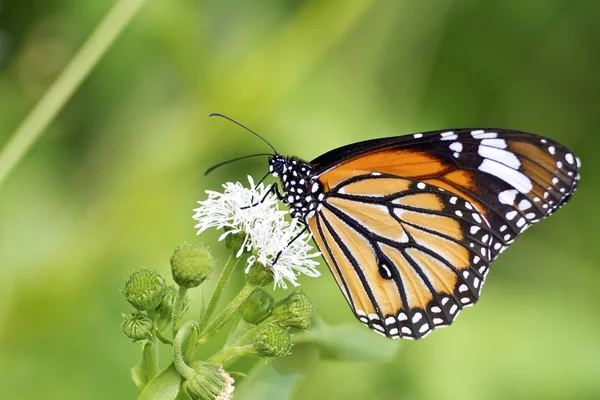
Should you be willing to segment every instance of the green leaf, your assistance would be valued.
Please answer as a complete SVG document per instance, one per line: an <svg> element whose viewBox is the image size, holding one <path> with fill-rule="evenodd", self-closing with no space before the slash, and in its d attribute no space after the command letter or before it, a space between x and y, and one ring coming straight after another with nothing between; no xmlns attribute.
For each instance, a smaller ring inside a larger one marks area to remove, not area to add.
<svg viewBox="0 0 600 400"><path fill-rule="evenodd" d="M305 374L308 373L321 357L321 349L316 343L300 343L293 346L291 350L291 354L284 357L273 359L273 367L280 373L284 374L297 373Z"/></svg>
<svg viewBox="0 0 600 400"><path fill-rule="evenodd" d="M192 400L192 399L187 393L183 387L183 385L181 385L179 392L175 400Z"/></svg>
<svg viewBox="0 0 600 400"><path fill-rule="evenodd" d="M144 376L142 380L146 383L151 380L155 377L158 371L157 355L156 351L155 344L147 340L141 342L143 350L142 351L142 361L140 365L140 376Z"/></svg>
<svg viewBox="0 0 600 400"><path fill-rule="evenodd" d="M147 377L145 373L142 368L141 364L139 364L132 368L131 367L130 374L131 378L136 386L141 389L142 389L146 386L147 382Z"/></svg>
<svg viewBox="0 0 600 400"><path fill-rule="evenodd" d="M296 336L294 343L313 343L319 346L322 359L338 360L361 361L384 361L393 359L399 347L399 342L384 338L377 335L361 326L355 325L349 325L329 326L323 323L319 323L306 332Z"/></svg>
<svg viewBox="0 0 600 400"><path fill-rule="evenodd" d="M277 371L272 363L265 363L259 362L251 371L246 379L235 389L234 398L240 400L262 400L267 399L271 400L288 399L292 398L298 383L305 375L298 373L282 374Z"/></svg>
<svg viewBox="0 0 600 400"><path fill-rule="evenodd" d="M173 363L163 370L151 381L146 386L138 398L138 400L175 400L178 396L180 389L182 378L175 368Z"/></svg>

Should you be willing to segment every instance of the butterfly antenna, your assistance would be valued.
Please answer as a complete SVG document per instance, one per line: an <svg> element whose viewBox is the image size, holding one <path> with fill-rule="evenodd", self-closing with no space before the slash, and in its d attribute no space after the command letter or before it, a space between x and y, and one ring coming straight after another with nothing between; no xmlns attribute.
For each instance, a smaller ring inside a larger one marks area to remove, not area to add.
<svg viewBox="0 0 600 400"><path fill-rule="evenodd" d="M260 153L256 154L248 155L240 157L239 157L222 162L218 163L219 164L214 165L205 171L204 175L206 176L207 175L215 169L221 166L237 161L253 157L262 156L272 156L272 154L266 153Z"/></svg>
<svg viewBox="0 0 600 400"><path fill-rule="evenodd" d="M212 113L208 116L210 117L217 116L228 120L250 132L259 138L269 146L271 147L275 154L279 154L276 150L273 145L270 144L267 140L257 133L250 129L244 125L225 115L218 113Z"/></svg>

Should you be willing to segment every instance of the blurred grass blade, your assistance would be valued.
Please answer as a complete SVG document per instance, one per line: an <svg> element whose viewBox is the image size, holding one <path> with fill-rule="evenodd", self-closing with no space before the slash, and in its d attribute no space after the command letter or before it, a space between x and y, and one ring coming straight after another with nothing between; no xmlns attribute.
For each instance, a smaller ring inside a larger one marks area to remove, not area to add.
<svg viewBox="0 0 600 400"><path fill-rule="evenodd" d="M105 16L87 40L23 121L6 144L0 153L0 187L10 172L40 136L80 85L123 29L137 12L145 0L118 0Z"/></svg>

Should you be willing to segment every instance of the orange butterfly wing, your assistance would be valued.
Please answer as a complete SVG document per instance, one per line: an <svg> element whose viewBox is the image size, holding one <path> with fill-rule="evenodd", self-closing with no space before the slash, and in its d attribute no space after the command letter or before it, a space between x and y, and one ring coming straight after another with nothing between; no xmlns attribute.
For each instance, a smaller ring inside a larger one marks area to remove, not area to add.
<svg viewBox="0 0 600 400"><path fill-rule="evenodd" d="M437 327L450 325L463 307L473 305L478 299L490 262L529 226L549 214L566 201L575 189L578 179L579 160L563 146L548 139L522 132L478 129L417 134L407 137L380 139L343 147L321 156L311 163L317 170L316 176L325 189L326 197L314 217L306 221L341 290L358 319L374 330L391 338L421 338Z"/></svg>

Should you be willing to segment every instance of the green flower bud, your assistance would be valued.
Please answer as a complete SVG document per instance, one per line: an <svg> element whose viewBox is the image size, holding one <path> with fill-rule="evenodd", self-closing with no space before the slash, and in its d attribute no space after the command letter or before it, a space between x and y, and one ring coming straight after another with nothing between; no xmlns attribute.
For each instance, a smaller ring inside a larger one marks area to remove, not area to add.
<svg viewBox="0 0 600 400"><path fill-rule="evenodd" d="M122 329L126 336L131 339L135 341L146 339L152 333L153 323L151 319L143 313L138 312L131 315L125 316L124 320L122 324Z"/></svg>
<svg viewBox="0 0 600 400"><path fill-rule="evenodd" d="M177 292L177 290L174 285L169 285L165 287L165 288L161 302L158 307L158 315L161 325L165 325L171 320L174 300Z"/></svg>
<svg viewBox="0 0 600 400"><path fill-rule="evenodd" d="M274 303L273 297L261 288L256 288L242 304L239 309L241 314L245 321L254 324L258 324L266 318L271 315Z"/></svg>
<svg viewBox="0 0 600 400"><path fill-rule="evenodd" d="M237 232L239 233L228 234L225 239L225 244L228 250L234 250L237 252L243 244L245 240L246 234L242 232Z"/></svg>
<svg viewBox="0 0 600 400"><path fill-rule="evenodd" d="M192 364L193 372L189 378L184 383L184 388L190 397L194 400L216 400L214 399L227 400L233 398L234 383L234 379L220 367L209 363L199 361Z"/></svg>
<svg viewBox="0 0 600 400"><path fill-rule="evenodd" d="M208 249L191 244L185 244L176 248L170 260L172 269L173 279L179 286L187 288L193 288L198 286L213 272L214 261L212 256Z"/></svg>
<svg viewBox="0 0 600 400"><path fill-rule="evenodd" d="M281 357L289 354L291 347L291 340L288 331L276 323L269 323L261 328L254 339L254 348L257 354L263 357Z"/></svg>
<svg viewBox="0 0 600 400"><path fill-rule="evenodd" d="M165 283L164 279L161 275L154 271L145 269L132 273L125 285L124 294L128 302L132 304L137 309L141 311L147 311L155 309L161 302L165 288Z"/></svg>
<svg viewBox="0 0 600 400"><path fill-rule="evenodd" d="M278 302L273 311L273 316L282 327L304 330L310 328L313 310L311 302L303 292L294 292L279 302Z"/></svg>
<svg viewBox="0 0 600 400"><path fill-rule="evenodd" d="M247 275L248 282L256 286L265 286L273 282L274 279L272 270L263 266L262 264L256 263L250 268L246 275Z"/></svg>

